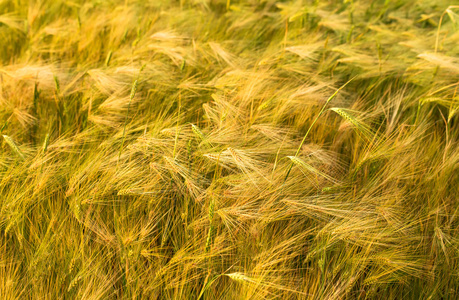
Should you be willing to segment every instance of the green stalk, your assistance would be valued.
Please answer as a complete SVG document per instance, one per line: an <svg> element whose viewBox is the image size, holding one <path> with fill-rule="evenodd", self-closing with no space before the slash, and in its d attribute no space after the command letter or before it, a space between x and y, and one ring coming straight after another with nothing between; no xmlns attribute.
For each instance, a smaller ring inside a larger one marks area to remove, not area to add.
<svg viewBox="0 0 459 300"><path fill-rule="evenodd" d="M334 92L327 100L323 106L321 110L314 120L313 122L310 126L302 140L294 156L297 157L304 143L312 128L315 124L319 118L324 112L326 107L328 104L338 93L341 90L346 86L353 80L356 78L354 77L353 77L343 85ZM288 169L287 173L284 179L284 183L285 183L290 173L293 166L293 162L291 162Z"/></svg>
<svg viewBox="0 0 459 300"><path fill-rule="evenodd" d="M118 160L120 159L125 140L125 133L126 129L127 121L129 115L130 107L132 100L134 97L137 89L138 79L136 79L133 84L131 91L130 98L126 115L125 120L123 131L123 138L122 143L120 149Z"/></svg>

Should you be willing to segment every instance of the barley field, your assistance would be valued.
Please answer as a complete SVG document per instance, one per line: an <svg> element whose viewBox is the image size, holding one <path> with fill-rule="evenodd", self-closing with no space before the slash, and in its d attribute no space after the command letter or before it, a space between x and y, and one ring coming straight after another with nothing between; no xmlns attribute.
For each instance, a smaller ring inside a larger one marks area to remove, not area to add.
<svg viewBox="0 0 459 300"><path fill-rule="evenodd" d="M459 6L449 0L0 0L0 299L457 299L459 291Z"/></svg>

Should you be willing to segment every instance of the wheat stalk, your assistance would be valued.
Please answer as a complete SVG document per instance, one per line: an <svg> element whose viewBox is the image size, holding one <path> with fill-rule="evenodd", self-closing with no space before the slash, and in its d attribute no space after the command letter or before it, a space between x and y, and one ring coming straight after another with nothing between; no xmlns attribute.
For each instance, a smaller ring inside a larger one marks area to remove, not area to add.
<svg viewBox="0 0 459 300"><path fill-rule="evenodd" d="M329 97L316 117L308 129L299 146L294 156L298 156L304 143L312 128L323 113L324 112L326 107L330 101L334 98L335 98L339 91L340 91L352 81L353 81L355 77L353 77L343 85L339 88ZM286 175L284 179L284 183L285 183L290 173L293 166L293 163L291 163L287 171Z"/></svg>
<svg viewBox="0 0 459 300"><path fill-rule="evenodd" d="M3 135L3 139L4 138L6 142L17 155L23 160L25 160L25 156L24 155L20 149L13 140L13 139L6 135Z"/></svg>
<svg viewBox="0 0 459 300"><path fill-rule="evenodd" d="M210 250L210 246L212 242L213 231L214 231L213 225L212 223L214 215L214 201L211 200L209 207L208 214L209 222L210 224L205 248L207 252Z"/></svg>

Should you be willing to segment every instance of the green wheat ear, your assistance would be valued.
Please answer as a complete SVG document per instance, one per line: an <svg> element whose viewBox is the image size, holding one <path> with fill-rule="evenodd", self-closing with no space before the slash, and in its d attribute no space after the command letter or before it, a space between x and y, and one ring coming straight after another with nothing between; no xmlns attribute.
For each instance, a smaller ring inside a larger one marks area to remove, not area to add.
<svg viewBox="0 0 459 300"><path fill-rule="evenodd" d="M202 142L207 143L212 147L213 147L212 143L208 142L206 137L204 133L201 131L199 127L193 124L191 124L192 130L193 132Z"/></svg>
<svg viewBox="0 0 459 300"><path fill-rule="evenodd" d="M354 116L346 111L346 109L333 107L335 108L331 108L329 109L333 111L339 115L344 119L347 121L352 124L356 131L361 134L366 138L371 138L371 131L368 125L360 121Z"/></svg>
<svg viewBox="0 0 459 300"><path fill-rule="evenodd" d="M105 66L106 66L108 67L112 57L113 52L111 51L113 50L110 50L106 58L105 62Z"/></svg>
<svg viewBox="0 0 459 300"><path fill-rule="evenodd" d="M3 135L3 139L4 138L6 142L17 155L23 160L25 160L25 156L24 155L20 149L13 140L9 136L5 135Z"/></svg>
<svg viewBox="0 0 459 300"><path fill-rule="evenodd" d="M203 141L205 140L205 137L201 130L196 125L192 124L191 123L193 133Z"/></svg>
<svg viewBox="0 0 459 300"><path fill-rule="evenodd" d="M60 85L58 77L55 74L53 77L55 85L56 92L59 94L60 94Z"/></svg>
<svg viewBox="0 0 459 300"><path fill-rule="evenodd" d="M226 274L224 274L233 280L240 283L251 282L255 281L251 278L242 273L238 272L233 272L235 273Z"/></svg>
<svg viewBox="0 0 459 300"><path fill-rule="evenodd" d="M48 132L45 137L44 143L42 149L44 154L45 153L46 153L49 143L49 140L50 136Z"/></svg>

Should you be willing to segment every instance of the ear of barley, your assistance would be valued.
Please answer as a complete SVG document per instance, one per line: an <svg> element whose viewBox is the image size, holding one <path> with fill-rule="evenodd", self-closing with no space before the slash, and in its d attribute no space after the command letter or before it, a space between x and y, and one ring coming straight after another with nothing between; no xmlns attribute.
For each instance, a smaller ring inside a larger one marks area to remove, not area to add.
<svg viewBox="0 0 459 300"><path fill-rule="evenodd" d="M340 108L331 108L330 110L334 111L335 112L355 126L358 127L359 127L359 124L355 117L354 117L346 112L344 109Z"/></svg>
<svg viewBox="0 0 459 300"><path fill-rule="evenodd" d="M110 50L106 58L105 65L106 66L108 67L111 60L112 54L112 50Z"/></svg>
<svg viewBox="0 0 459 300"><path fill-rule="evenodd" d="M122 189L117 192L118 197L119 196L128 195L151 195L161 193L160 191L142 191L142 189Z"/></svg>
<svg viewBox="0 0 459 300"><path fill-rule="evenodd" d="M236 150L230 147L227 148L227 149L236 163L241 163L243 162L242 158L238 154Z"/></svg>
<svg viewBox="0 0 459 300"><path fill-rule="evenodd" d="M207 140L207 138L203 132L201 131L199 127L193 124L191 124L192 130L195 135L203 142L207 144L212 147L213 147L213 144Z"/></svg>
<svg viewBox="0 0 459 300"><path fill-rule="evenodd" d="M175 135L177 131L177 129L175 128L166 128L162 130L161 131L160 133L167 136L175 136Z"/></svg>
<svg viewBox="0 0 459 300"><path fill-rule="evenodd" d="M297 165L303 169L311 173L321 176L330 181L335 182L336 180L330 176L318 170L301 159L299 157L295 156L287 156L292 162L293 164Z"/></svg>
<svg viewBox="0 0 459 300"><path fill-rule="evenodd" d="M427 97L420 99L420 103L423 104L434 102L439 103L447 102L443 99L438 97Z"/></svg>
<svg viewBox="0 0 459 300"><path fill-rule="evenodd" d="M172 169L175 173L181 174L182 173L177 164L176 160L173 158L167 156L163 156L164 159Z"/></svg>
<svg viewBox="0 0 459 300"><path fill-rule="evenodd" d="M235 273L226 274L224 274L233 280L242 283L250 282L254 282L255 281L251 278L242 273L238 272L233 272Z"/></svg>
<svg viewBox="0 0 459 300"><path fill-rule="evenodd" d="M214 215L214 201L211 201L209 207L208 215L210 223L211 222L212 222Z"/></svg>
<svg viewBox="0 0 459 300"><path fill-rule="evenodd" d="M259 111L260 111L270 106L273 101L273 98L269 99L260 104L260 106L256 109Z"/></svg>
<svg viewBox="0 0 459 300"><path fill-rule="evenodd" d="M130 100L132 101L134 99L137 89L138 84L138 80L136 79L133 84L132 89L131 87Z"/></svg>
<svg viewBox="0 0 459 300"><path fill-rule="evenodd" d="M45 153L46 153L48 147L49 141L49 139L50 137L48 132L45 137L45 141L44 141L42 149L44 154Z"/></svg>
<svg viewBox="0 0 459 300"><path fill-rule="evenodd" d="M191 123L192 130L195 135L203 141L205 140L205 137L201 130L196 125L192 124Z"/></svg>
<svg viewBox="0 0 459 300"><path fill-rule="evenodd" d="M77 276L71 281L67 290L68 292L74 288L82 279L82 277L83 276L79 275Z"/></svg>
<svg viewBox="0 0 459 300"><path fill-rule="evenodd" d="M217 160L219 159L219 155L217 154L211 153L207 153L202 155L205 157L213 160Z"/></svg>
<svg viewBox="0 0 459 300"><path fill-rule="evenodd" d="M54 78L55 86L56 90L59 95L60 92L60 85L58 77L55 75L52 77Z"/></svg>
<svg viewBox="0 0 459 300"><path fill-rule="evenodd" d="M117 194L118 196L125 195L130 195L135 193L135 190L131 189L121 189L123 190L119 190Z"/></svg>
<svg viewBox="0 0 459 300"><path fill-rule="evenodd" d="M355 129L365 137L370 139L371 132L368 126L360 121L355 117L347 112L346 111L345 109L341 108L335 108L337 107L329 109L340 115L343 119L344 119L353 125Z"/></svg>
<svg viewBox="0 0 459 300"><path fill-rule="evenodd" d="M4 138L6 142L17 155L23 160L26 158L20 149L13 140L13 139L6 135L3 135L3 139Z"/></svg>
<svg viewBox="0 0 459 300"><path fill-rule="evenodd" d="M126 114L125 119L123 130L123 134L122 141L119 154L118 157L119 160L121 157L122 152L125 140L126 127L130 109L131 103L135 96L137 90L138 80L139 79L136 79L133 84L133 85L131 89L130 98Z"/></svg>

